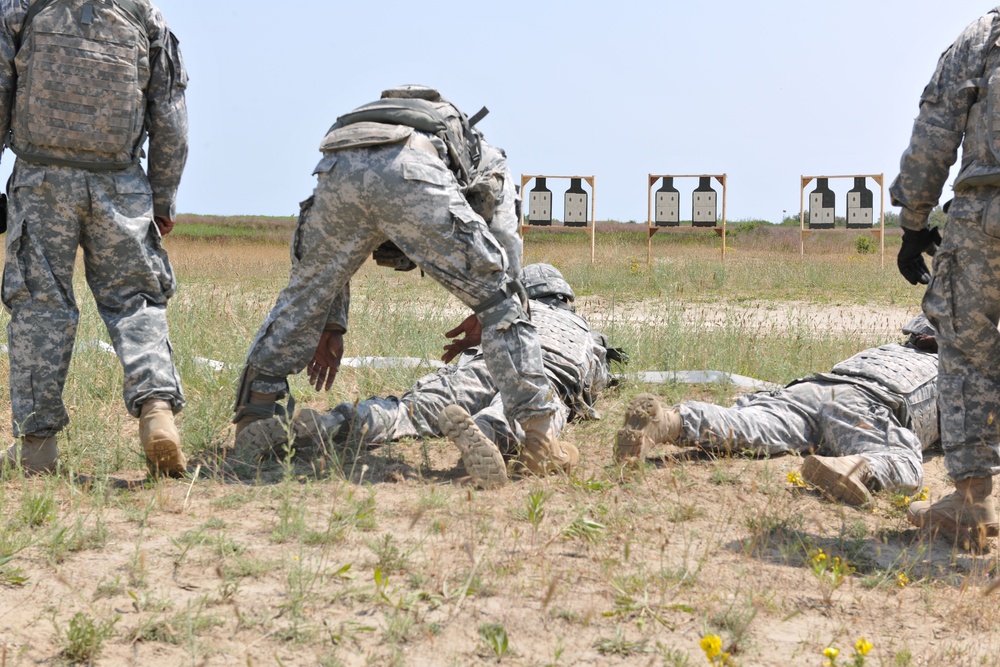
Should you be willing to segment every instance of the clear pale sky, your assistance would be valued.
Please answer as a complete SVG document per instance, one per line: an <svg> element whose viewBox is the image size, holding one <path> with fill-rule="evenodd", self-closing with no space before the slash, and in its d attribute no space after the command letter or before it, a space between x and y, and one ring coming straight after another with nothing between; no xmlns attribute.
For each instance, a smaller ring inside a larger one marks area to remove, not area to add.
<svg viewBox="0 0 1000 667"><path fill-rule="evenodd" d="M479 126L491 142L506 149L513 174L595 174L597 219L646 220L647 173L729 173L729 221L752 218L778 221L783 211L798 214L800 174L885 173L887 186L895 176L917 109L918 96L933 72L938 57L966 25L992 7L966 0L878 0L721 2L592 2L495 2L287 0L279 3L256 0L157 0L180 42L190 75L191 151L178 202L179 213L293 215L312 190L320 140L337 116L377 97L381 89L404 82L433 85L470 115L485 104L492 112ZM834 183L840 216L849 182ZM567 182L555 182L557 218ZM682 212L690 207L682 186Z"/></svg>

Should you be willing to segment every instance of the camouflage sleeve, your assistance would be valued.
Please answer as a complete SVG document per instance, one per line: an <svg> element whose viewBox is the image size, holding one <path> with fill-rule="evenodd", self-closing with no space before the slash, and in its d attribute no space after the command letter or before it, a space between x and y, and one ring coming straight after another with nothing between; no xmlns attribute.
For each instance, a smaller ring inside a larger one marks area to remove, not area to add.
<svg viewBox="0 0 1000 667"><path fill-rule="evenodd" d="M890 187L892 204L902 207L900 221L903 228L917 230L925 228L931 211L938 203L951 167L955 163L964 135L969 112L976 99L976 90L968 84L983 77L988 49L984 47L992 32L994 14L990 13L968 26L951 47L942 54L933 76L921 95L919 113L914 123L910 142L901 159L899 175Z"/></svg>
<svg viewBox="0 0 1000 667"><path fill-rule="evenodd" d="M510 171L504 153L482 140L482 170L486 174L492 173L498 176L502 183L500 194L490 229L494 236L504 249L508 258L508 276L513 279L520 275L523 242L519 234L518 197L513 176Z"/></svg>
<svg viewBox="0 0 1000 667"><path fill-rule="evenodd" d="M188 122L185 94L187 75L176 36L170 31L160 11L153 6L150 13L147 26L151 44L155 45L151 58L151 74L147 94L146 125L149 137L148 175L152 189L155 215L173 218L175 214L176 196L188 153Z"/></svg>
<svg viewBox="0 0 1000 667"><path fill-rule="evenodd" d="M340 291L336 296L331 304L325 327L326 330L340 330L346 332L348 327L348 318L350 303L350 283L348 282Z"/></svg>
<svg viewBox="0 0 1000 667"><path fill-rule="evenodd" d="M2 130L3 144L7 143L16 86L16 72L14 62L14 58L16 54L18 37L28 5L28 0L0 0L0 130Z"/></svg>

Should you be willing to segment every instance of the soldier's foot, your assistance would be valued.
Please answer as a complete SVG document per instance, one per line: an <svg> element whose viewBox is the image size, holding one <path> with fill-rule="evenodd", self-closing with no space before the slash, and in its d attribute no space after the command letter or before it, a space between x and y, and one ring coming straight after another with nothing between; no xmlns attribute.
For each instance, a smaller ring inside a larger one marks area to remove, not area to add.
<svg viewBox="0 0 1000 667"><path fill-rule="evenodd" d="M982 552L989 550L989 538L1000 536L1000 526L992 493L992 477L973 477L956 482L954 492L933 503L926 501L913 502L908 509L907 516L910 523L918 527L941 533L966 550Z"/></svg>
<svg viewBox="0 0 1000 667"><path fill-rule="evenodd" d="M173 411L170 403L164 400L152 399L142 403L139 423L140 437L149 473L153 475L179 476L186 472L187 462L181 448L180 437L175 424Z"/></svg>
<svg viewBox="0 0 1000 667"><path fill-rule="evenodd" d="M871 476L866 459L860 456L828 457L811 455L804 458L801 470L802 477L805 481L817 487L833 499L855 506L864 506L872 503L872 497L867 485Z"/></svg>
<svg viewBox="0 0 1000 667"><path fill-rule="evenodd" d="M497 488L506 484L508 480L505 463L498 447L483 434L467 411L459 405L451 405L444 408L439 416L439 429L459 450L464 466L472 484L485 489Z"/></svg>
<svg viewBox="0 0 1000 667"><path fill-rule="evenodd" d="M26 475L47 474L55 471L58 463L58 454L56 440L56 436L38 436L29 434L22 437L19 442L12 445L0 453L0 470L13 470L19 463Z"/></svg>
<svg viewBox="0 0 1000 667"><path fill-rule="evenodd" d="M616 461L641 460L657 445L675 442L681 436L682 424L679 412L674 408L664 408L658 397L647 392L636 396L627 407L623 426L616 435L614 457Z"/></svg>
<svg viewBox="0 0 1000 667"><path fill-rule="evenodd" d="M579 451L574 445L559 441L551 415L543 415L520 422L525 435L519 460L530 472L539 475L545 475L557 472L569 473L579 464Z"/></svg>

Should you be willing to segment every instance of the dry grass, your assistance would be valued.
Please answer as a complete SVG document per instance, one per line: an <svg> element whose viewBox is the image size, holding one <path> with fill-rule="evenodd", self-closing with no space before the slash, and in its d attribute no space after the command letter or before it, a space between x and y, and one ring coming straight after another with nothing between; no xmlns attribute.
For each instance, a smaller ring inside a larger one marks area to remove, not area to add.
<svg viewBox="0 0 1000 667"><path fill-rule="evenodd" d="M110 665L669 665L706 664L698 640L717 633L738 665L822 665L824 647L838 646L843 666L860 636L874 644L867 665L1000 665L992 556L971 556L909 529L896 498L881 494L874 514L836 505L787 482L799 459L716 459L670 448L636 471L611 465L610 446L628 400L650 387L627 382L604 397L602 421L573 425L564 436L580 448L584 464L572 478L521 479L496 492L472 491L456 484L458 456L445 442L397 443L317 476L279 467L237 484L218 472L213 455L232 438L227 425L235 379L253 334L287 276L287 248L270 242L226 245L176 238L168 245L183 286L170 308L172 333L190 405L181 418L186 449L204 464L191 479L143 484L135 424L120 407L120 371L114 358L89 348L77 351L66 393L75 420L60 445L66 467L86 478L7 479L0 491L0 666L78 661ZM579 287L582 310L635 355L629 370L717 369L782 382L828 366L856 350L888 340L919 303L919 294L869 256L759 253L738 245L724 266L711 244L658 247L656 263L645 268L645 243L607 237L599 264L591 267L580 242L528 239L528 259L552 261ZM465 314L430 281L366 266L357 280L347 355L437 356L443 332ZM344 370L330 394L318 394L297 377L292 385L301 402L316 407L406 388L418 372ZM691 398L731 401L730 387L666 385L651 388L670 402ZM814 570L809 559L819 549L849 562L854 570L837 586ZM104 337L90 298L82 298L81 339ZM926 463L932 496L948 489L939 457ZM199 356L225 362L222 372L200 364Z"/></svg>

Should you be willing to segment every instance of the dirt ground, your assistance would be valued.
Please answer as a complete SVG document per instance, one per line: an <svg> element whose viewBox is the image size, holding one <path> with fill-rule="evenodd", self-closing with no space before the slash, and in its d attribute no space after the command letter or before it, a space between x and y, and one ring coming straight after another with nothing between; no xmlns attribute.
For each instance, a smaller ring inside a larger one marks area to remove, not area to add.
<svg viewBox="0 0 1000 667"><path fill-rule="evenodd" d="M0 665L64 664L73 615L115 624L94 665L706 665L698 641L706 634L719 634L736 665L822 665L824 647L839 646L844 657L862 636L874 645L868 665L997 665L996 602L993 557L971 555L910 529L893 499L880 494L875 511L843 507L788 482L800 459L723 459L675 449L659 452L637 471L610 466L610 437L629 392L609 396L606 421L572 426L566 437L581 448L584 464L574 478L520 479L495 492L475 491L459 484L458 456L446 442L408 443L364 454L346 465L345 476L312 481L308 470L266 466L253 479L240 481L206 461L195 478L142 485L140 471L96 488L86 479L8 481L3 497L5 516L12 522L33 499L52 489L60 519L32 529L32 539L0 573ZM838 587L818 576L809 566L817 549L849 562L854 570ZM939 455L927 460L927 482L933 497L948 489Z"/></svg>

